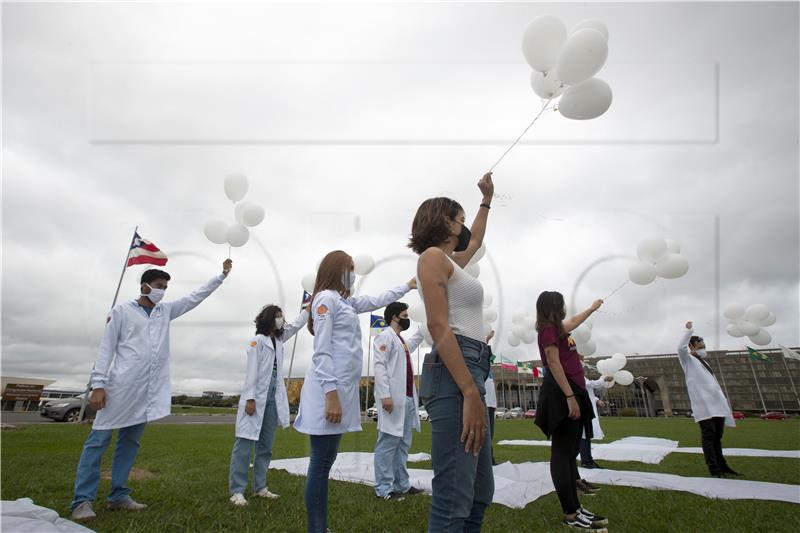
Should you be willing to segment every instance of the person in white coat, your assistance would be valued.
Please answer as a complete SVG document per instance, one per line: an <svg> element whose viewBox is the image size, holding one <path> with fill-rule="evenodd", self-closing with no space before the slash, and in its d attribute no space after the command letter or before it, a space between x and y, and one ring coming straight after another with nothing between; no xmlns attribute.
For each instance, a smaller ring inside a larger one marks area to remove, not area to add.
<svg viewBox="0 0 800 533"><path fill-rule="evenodd" d="M395 302L385 307L384 318L389 327L375 337L373 343L375 387L375 398L378 409L378 434L374 455L374 465L376 481L375 490L376 496L384 500L399 499L405 494L416 494L423 491L411 486L406 464L412 441L412 430L420 431L417 389L415 383L411 354L423 341L423 334L420 330L407 341L400 335L410 327L407 303Z"/></svg>
<svg viewBox="0 0 800 533"><path fill-rule="evenodd" d="M684 372L694 420L700 425L702 448L709 473L716 477L739 474L729 467L723 454L721 442L725 426L736 427L730 407L707 359L704 340L698 336L694 336L693 324L690 320L686 325L677 347L680 364Z"/></svg>
<svg viewBox="0 0 800 533"><path fill-rule="evenodd" d="M492 353L490 343L495 334L495 330L490 330L486 338L487 349L490 353L489 359L490 367L488 376L485 382L485 403L488 411L489 427L488 435L489 439L489 443L492 448L492 465L497 465L493 453L493 440L495 433L495 414L497 407L497 402L496 387L491 368L495 360L495 355Z"/></svg>
<svg viewBox="0 0 800 533"><path fill-rule="evenodd" d="M73 520L88 520L96 516L92 507L98 489L102 456L111 442L113 429L119 429L112 466L111 492L108 498L109 509L142 510L147 506L136 502L130 497L131 489L127 487L128 477L139 449L139 441L147 423L168 416L171 411L170 352L169 333L170 322L196 307L222 284L232 267L231 259L227 259L223 264L223 272L189 295L171 302L162 302L170 277L168 273L155 269L146 270L141 277L140 295L138 299L116 305L108 318L94 368L91 374L91 405L97 411L92 430L85 442L77 470L71 507Z"/></svg>
<svg viewBox="0 0 800 533"><path fill-rule="evenodd" d="M284 343L292 337L308 322L308 312L304 309L291 324L286 324L281 308L275 305L266 305L255 318L256 334L248 344L245 384L239 399L235 432L236 440L231 454L229 480L230 502L240 507L247 504L244 494L247 484L250 459L255 447L253 474L253 492L258 497L276 499L278 495L268 490L268 471L277 426L288 427L290 423L288 399L283 376Z"/></svg>
<svg viewBox="0 0 800 533"><path fill-rule="evenodd" d="M579 449L581 460L581 467L589 469L602 468L599 464L594 461L591 452L591 440L601 440L605 437L601 428L599 419L598 406L602 406L602 400L598 399L596 391L601 391L613 386L613 376L603 376L595 380L586 380L586 387L590 402L592 406L594 415L592 422L593 434L592 439L587 439L585 433L582 437Z"/></svg>
<svg viewBox="0 0 800 533"><path fill-rule="evenodd" d="M363 361L362 336L358 315L381 308L397 300L416 287L415 279L375 297L365 296L351 297L355 281L354 264L351 256L342 251L334 251L326 255L318 269L312 301L308 328L314 337L312 360L306 373L297 417L294 425L295 429L310 436L311 453L305 491L308 533L327 533L327 519L328 476L337 454L342 434L361 430L361 413L359 405L359 386Z"/></svg>

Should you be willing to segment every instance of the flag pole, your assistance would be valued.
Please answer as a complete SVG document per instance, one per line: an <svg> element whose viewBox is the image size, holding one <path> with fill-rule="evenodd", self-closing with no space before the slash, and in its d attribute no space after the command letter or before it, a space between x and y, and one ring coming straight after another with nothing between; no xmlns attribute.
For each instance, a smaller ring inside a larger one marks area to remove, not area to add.
<svg viewBox="0 0 800 533"><path fill-rule="evenodd" d="M122 282L128 265L127 265L131 249L135 241L138 230L138 225L136 225L130 242L126 254L121 273L115 293L109 313L107 316L107 322L110 317L110 314L116 304L121 287ZM90 374L90 378L85 389L78 418L76 423L80 423L83 419L89 394L91 390L91 372Z"/></svg>
<svg viewBox="0 0 800 533"><path fill-rule="evenodd" d="M370 331L368 339L368 357L366 377L366 382L365 386L366 390L365 397L365 417L367 417L368 406L369 392L370 387L369 384L369 372L370 368L371 348L372 344L371 323L370 325Z"/></svg>
<svg viewBox="0 0 800 533"><path fill-rule="evenodd" d="M786 360L786 356L782 352L782 358L784 366L786 371L787 377L789 377L790 382L797 401L798 403L798 407L800 407L800 396L799 396L790 372Z"/></svg>
<svg viewBox="0 0 800 533"><path fill-rule="evenodd" d="M752 360L748 352L747 359L751 369L761 401L764 412L765 414L767 411L765 403L756 374L752 364Z"/></svg>

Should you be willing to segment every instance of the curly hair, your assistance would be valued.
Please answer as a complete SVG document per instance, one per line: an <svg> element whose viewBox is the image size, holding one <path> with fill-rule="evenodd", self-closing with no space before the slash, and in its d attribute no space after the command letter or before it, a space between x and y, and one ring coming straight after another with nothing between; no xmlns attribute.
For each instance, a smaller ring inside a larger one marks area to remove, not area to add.
<svg viewBox="0 0 800 533"><path fill-rule="evenodd" d="M411 235L408 246L418 255L423 253L428 248L440 245L452 236L447 220L454 220L459 213L464 211L460 204L454 200L444 197L426 199L419 207L413 221Z"/></svg>
<svg viewBox="0 0 800 533"><path fill-rule="evenodd" d="M284 332L284 328L275 329L275 319L278 314L283 314L281 308L276 305L269 304L263 307L256 317L254 321L256 328L256 334L267 336L281 337Z"/></svg>
<svg viewBox="0 0 800 533"><path fill-rule="evenodd" d="M563 295L555 291L544 291L539 295L536 305L537 315L535 328L538 333L545 327L551 325L556 327L558 331L559 337L565 337L567 334L564 329L563 322L565 315L565 304Z"/></svg>

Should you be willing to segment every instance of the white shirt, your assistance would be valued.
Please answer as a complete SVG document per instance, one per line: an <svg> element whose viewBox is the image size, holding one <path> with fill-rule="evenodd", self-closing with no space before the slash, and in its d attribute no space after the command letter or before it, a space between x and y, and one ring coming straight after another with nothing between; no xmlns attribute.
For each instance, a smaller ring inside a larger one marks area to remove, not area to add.
<svg viewBox="0 0 800 533"><path fill-rule="evenodd" d="M366 296L345 298L333 290L322 291L316 295L311 307L314 331L314 350L311 363L306 373L301 393L300 405L294 427L300 432L312 435L339 434L361 430L361 412L359 404L359 385L362 369L363 356L362 337L358 314L379 309L399 299L411 289L405 283L376 297ZM325 415L325 394L333 390L337 391L342 410L342 421L337 424L327 422Z"/></svg>
<svg viewBox="0 0 800 533"><path fill-rule="evenodd" d="M277 368L277 379L275 393L275 398L278 421L282 428L288 427L290 422L288 398L283 377L284 344L302 328L307 324L308 312L304 310L291 324L285 324L283 336L276 338L274 348L272 338L259 334L252 338L247 348L247 362L245 384L240 396L238 407L235 433L236 437L258 441L268 399L267 396L272 382L273 368ZM247 415L245 408L249 399L255 400L255 414Z"/></svg>
<svg viewBox="0 0 800 533"><path fill-rule="evenodd" d="M447 283L448 321L450 327L454 334L480 341L485 342L486 337L484 329L483 310L483 287L480 281L464 271L453 259L448 256L453 266L453 272ZM421 288L418 288L423 302L424 298Z"/></svg>
<svg viewBox="0 0 800 533"><path fill-rule="evenodd" d="M600 425L597 403L598 399L595 394L595 390L602 390L611 387L610 382L607 382L602 378L595 380L586 380L586 387L590 402L591 402L594 414L594 419L592 420L593 432L593 439L604 439L604 434Z"/></svg>
<svg viewBox="0 0 800 533"><path fill-rule="evenodd" d="M91 374L92 389L104 388L106 393L106 406L97 412L93 426L95 430L122 428L159 419L171 414L171 398L169 325L171 321L193 309L222 284L226 275L220 274L189 295L175 301L156 304L149 315L135 300L116 305L106 325L95 366Z"/></svg>
<svg viewBox="0 0 800 533"><path fill-rule="evenodd" d="M694 419L698 422L715 417L724 417L726 426L735 427L735 422L732 416L731 409L715 376L694 356L690 354L688 344L694 329L685 329L678 346L677 351L681 366L685 374L687 387Z"/></svg>
<svg viewBox="0 0 800 533"><path fill-rule="evenodd" d="M487 408L497 408L497 399L495 383L491 371L489 376L485 382L485 388L486 392L485 397L485 403Z"/></svg>
<svg viewBox="0 0 800 533"><path fill-rule="evenodd" d="M377 430L401 438L404 431L407 376L407 359L402 337L389 327L375 337L373 341L375 388L374 392L378 417ZM415 413L414 420L414 429L419 432L421 428L418 413L418 397L416 385L412 377L413 400ZM423 333L419 331L405 343L410 354L423 342ZM381 400L392 398L393 404L393 409L390 414L382 408ZM412 376L414 371L412 362Z"/></svg>

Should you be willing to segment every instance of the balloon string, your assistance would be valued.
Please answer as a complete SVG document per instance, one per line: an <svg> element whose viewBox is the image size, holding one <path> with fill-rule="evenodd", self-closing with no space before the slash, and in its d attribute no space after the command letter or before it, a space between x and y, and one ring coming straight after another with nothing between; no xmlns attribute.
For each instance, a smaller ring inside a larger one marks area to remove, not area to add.
<svg viewBox="0 0 800 533"><path fill-rule="evenodd" d="M627 280L615 289L607 296L603 299L604 301L608 299L621 289L631 281Z"/></svg>
<svg viewBox="0 0 800 533"><path fill-rule="evenodd" d="M551 98L544 102L540 111L531 122L523 131L518 137L508 148L497 161L489 170L491 173L494 169L503 159L509 152L522 138L533 125L537 121L547 108L552 99Z"/></svg>

